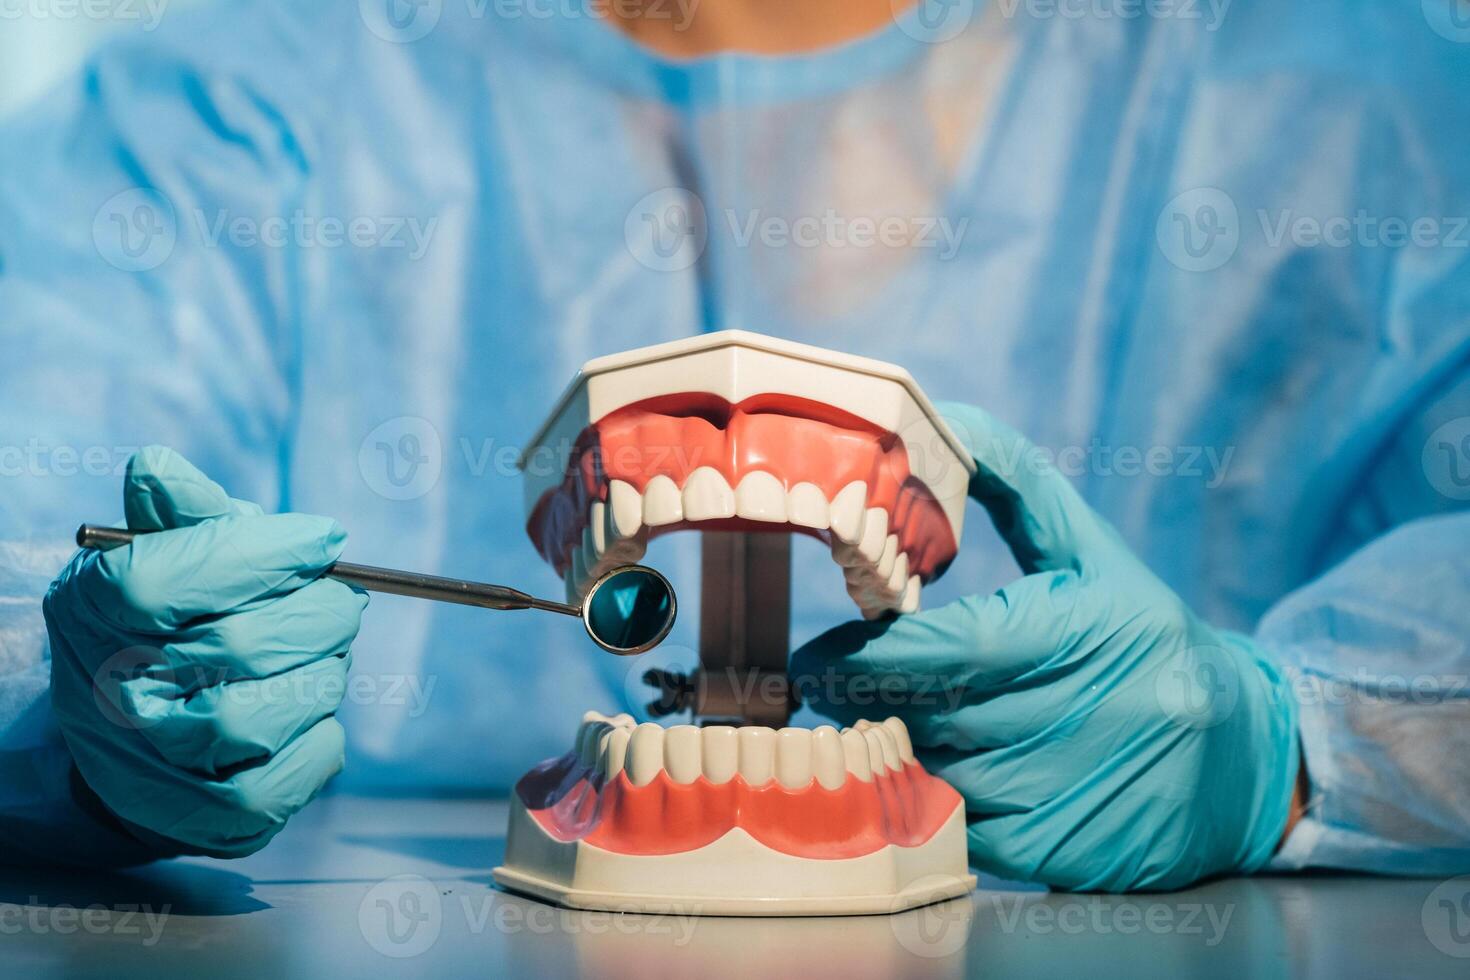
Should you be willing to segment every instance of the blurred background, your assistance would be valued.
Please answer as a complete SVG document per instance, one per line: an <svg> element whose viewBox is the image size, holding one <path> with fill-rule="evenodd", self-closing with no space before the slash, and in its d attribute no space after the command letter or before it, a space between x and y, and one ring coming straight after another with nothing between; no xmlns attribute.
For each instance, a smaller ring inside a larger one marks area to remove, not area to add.
<svg viewBox="0 0 1470 980"><path fill-rule="evenodd" d="M90 0L71 10L65 5L53 5L49 10L31 0L5 0L0 3L0 119L13 114L74 70L93 49L110 35L122 31L146 32L155 28L163 11L200 6L215 0Z"/></svg>

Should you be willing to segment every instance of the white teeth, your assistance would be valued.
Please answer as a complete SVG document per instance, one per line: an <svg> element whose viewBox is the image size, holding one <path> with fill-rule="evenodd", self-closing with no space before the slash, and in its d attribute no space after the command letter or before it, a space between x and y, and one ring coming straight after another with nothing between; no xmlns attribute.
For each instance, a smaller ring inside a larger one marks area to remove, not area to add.
<svg viewBox="0 0 1470 980"><path fill-rule="evenodd" d="M624 767L627 745L635 723L630 715L623 713L610 717L593 710L584 713L578 736L577 750L582 764L595 769L605 779L611 779Z"/></svg>
<svg viewBox="0 0 1470 980"><path fill-rule="evenodd" d="M682 492L684 520L697 521L734 517L736 512L735 494L719 471L707 466L696 468L687 478Z"/></svg>
<svg viewBox="0 0 1470 980"><path fill-rule="evenodd" d="M872 770L867 742L860 732L848 727L839 734L844 754L846 770L865 782L872 781Z"/></svg>
<svg viewBox="0 0 1470 980"><path fill-rule="evenodd" d="M786 521L786 493L780 481L772 474L762 471L752 471L741 480L735 492L737 516L752 520L782 523Z"/></svg>
<svg viewBox="0 0 1470 980"><path fill-rule="evenodd" d="M702 750L700 729L691 725L681 725L668 728L664 734L664 765L673 781L682 784L693 783L702 773Z"/></svg>
<svg viewBox="0 0 1470 980"><path fill-rule="evenodd" d="M881 507L869 507L863 519L863 534L857 543L857 550L869 564L878 564L878 560L883 557L883 547L888 541L888 512Z"/></svg>
<svg viewBox="0 0 1470 980"><path fill-rule="evenodd" d="M734 777L739 767L739 752L737 730L729 726L710 726L702 729L702 751L704 776L713 783L725 783Z"/></svg>
<svg viewBox="0 0 1470 980"><path fill-rule="evenodd" d="M830 726L820 726L812 731L812 766L816 780L826 789L838 789L844 784L846 777L846 769L844 753L841 738L837 730Z"/></svg>
<svg viewBox="0 0 1470 980"><path fill-rule="evenodd" d="M775 771L778 781L787 789L803 789L813 780L812 734L809 729L788 727L780 730L776 735Z"/></svg>
<svg viewBox="0 0 1470 980"><path fill-rule="evenodd" d="M571 564L564 580L568 603L580 602L591 582L611 568L619 565L637 563L646 551L647 536L644 530L644 499L628 482L613 479L608 486L607 501L595 500L589 504L586 526L583 530L579 544L572 549Z"/></svg>
<svg viewBox="0 0 1470 980"><path fill-rule="evenodd" d="M876 565L882 555L887 538L888 520L887 512L881 508L867 508L862 535L858 545L859 551L869 564Z"/></svg>
<svg viewBox="0 0 1470 980"><path fill-rule="evenodd" d="M920 606L920 600L922 587L920 579L916 574L909 578L900 601L900 611L907 614L917 612Z"/></svg>
<svg viewBox="0 0 1470 980"><path fill-rule="evenodd" d="M883 750L885 766L891 771L900 771L903 767L903 762L899 755L896 741L891 731L879 725L875 725L873 730L877 732Z"/></svg>
<svg viewBox="0 0 1470 980"><path fill-rule="evenodd" d="M811 483L801 482L792 487L788 493L786 504L789 524L818 529L827 529L829 525L829 504L820 488Z"/></svg>
<svg viewBox="0 0 1470 980"><path fill-rule="evenodd" d="M641 530L632 537L619 539L612 527L613 523L610 515L605 523L605 536L608 542L603 554L603 559L609 568L615 565L637 563L645 553L647 541L645 532Z"/></svg>
<svg viewBox="0 0 1470 980"><path fill-rule="evenodd" d="M591 545L591 533L585 530L582 546L573 550L572 562L564 578L566 601L572 604L580 603L593 582L613 567L639 562L646 550L646 540L641 536L616 543L598 558Z"/></svg>
<svg viewBox="0 0 1470 980"><path fill-rule="evenodd" d="M650 527L661 526L678 522L683 519L683 500L679 489L672 479L660 473L649 480L644 489L642 503L642 512L643 522Z"/></svg>
<svg viewBox="0 0 1470 980"><path fill-rule="evenodd" d="M901 551L897 555L891 572L886 583L888 591L896 597L901 598L908 581L909 575L907 554Z"/></svg>
<svg viewBox="0 0 1470 980"><path fill-rule="evenodd" d="M642 723L634 729L629 742L626 755L626 765L628 776L633 785L640 786L645 785L652 781L663 766L664 760L663 744L664 740L664 729L655 723Z"/></svg>
<svg viewBox="0 0 1470 980"><path fill-rule="evenodd" d="M867 484L863 481L855 481L844 487L831 501L829 522L835 541L847 545L856 545L862 536L866 508Z"/></svg>
<svg viewBox="0 0 1470 980"><path fill-rule="evenodd" d="M612 480L609 484L608 496L611 538L615 540L632 539L642 528L643 501L641 496L631 484L620 480Z"/></svg>
<svg viewBox="0 0 1470 980"><path fill-rule="evenodd" d="M892 736L896 744L899 757L904 763L912 763L916 761L910 736L904 723L898 717L889 717L882 724Z"/></svg>
<svg viewBox="0 0 1470 980"><path fill-rule="evenodd" d="M595 500L590 505L587 532L591 542L592 549L599 557L607 551L607 507L603 501Z"/></svg>
<svg viewBox="0 0 1470 980"><path fill-rule="evenodd" d="M868 762L874 775L882 775L888 771L882 737L877 729L865 720L858 722L855 728L858 733L863 739L867 748Z"/></svg>
<svg viewBox="0 0 1470 980"><path fill-rule="evenodd" d="M597 764L602 736L612 728L605 720L599 718L594 720L585 720L579 729L577 749L580 765L587 769L593 769Z"/></svg>
<svg viewBox="0 0 1470 980"><path fill-rule="evenodd" d="M864 720L858 722L856 726L868 743L870 758L874 772L895 771L901 768L897 744L891 731L883 726Z"/></svg>
<svg viewBox="0 0 1470 980"><path fill-rule="evenodd" d="M774 751L775 731L769 728L754 726L745 726L737 729L739 766L739 772L746 784L753 787L758 787L770 781L774 774Z"/></svg>
<svg viewBox="0 0 1470 980"><path fill-rule="evenodd" d="M695 784L701 776L713 784L728 783L738 772L746 784L757 789L775 780L787 790L805 790L815 781L827 790L840 789L850 774L864 782L915 761L911 741L902 720L892 716L879 725L863 719L841 732L828 725L813 729L713 726L702 728L686 724L665 729L654 723L636 724L627 713L609 717L589 710L579 728L575 750L581 765L596 772L605 783L623 770L632 786L648 786L662 769L675 784Z"/></svg>
<svg viewBox="0 0 1470 980"><path fill-rule="evenodd" d="M857 546L844 542L834 533L831 546L834 559L843 567L848 592L866 619L876 619L892 611L912 612L918 609L922 586L916 576L911 575L908 555L900 549L897 535L887 533L889 522L887 512L880 508L869 508L864 511L861 537ZM837 514L834 501L834 523Z"/></svg>
<svg viewBox="0 0 1470 980"><path fill-rule="evenodd" d="M632 732L631 725L612 727L606 732L601 740L599 748L598 768L609 781L625 768L627 752Z"/></svg>
<svg viewBox="0 0 1470 980"><path fill-rule="evenodd" d="M834 561L843 568L849 568L861 565L864 561L863 557L855 545L848 544L834 538L831 543L831 553Z"/></svg>
<svg viewBox="0 0 1470 980"><path fill-rule="evenodd" d="M817 485L800 481L788 491L770 471L749 471L733 490L718 469L703 465L689 473L681 490L668 475L652 476L641 495L627 481L609 480L606 502L593 501L588 512L588 526L573 553L566 583L567 602L579 602L595 577L618 565L635 563L644 556L649 528L677 523L727 519L733 517L830 531L831 556L844 570L849 593L865 619L875 619L894 611L907 613L919 610L922 586L898 540L886 509L866 506L867 482L849 481L829 503Z"/></svg>
<svg viewBox="0 0 1470 980"><path fill-rule="evenodd" d="M886 537L883 550L876 564L876 568L879 579L886 581L892 573L898 553L898 540L896 535L891 534Z"/></svg>
<svg viewBox="0 0 1470 980"><path fill-rule="evenodd" d="M921 584L910 572L909 558L899 547L897 535L888 533L889 517L883 508L862 508L867 485L859 481L847 485L832 502L830 516L832 533L831 548L833 559L843 568L848 592L866 619L875 619L893 610L912 612L919 608Z"/></svg>

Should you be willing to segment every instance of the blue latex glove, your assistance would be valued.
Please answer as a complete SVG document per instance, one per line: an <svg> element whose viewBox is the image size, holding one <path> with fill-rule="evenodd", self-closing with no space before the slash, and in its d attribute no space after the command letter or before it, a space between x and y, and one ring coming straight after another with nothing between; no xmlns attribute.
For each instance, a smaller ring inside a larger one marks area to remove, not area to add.
<svg viewBox="0 0 1470 980"><path fill-rule="evenodd" d="M343 766L344 734L334 715L344 694L350 651L367 595L320 574L341 552L346 533L331 519L299 514L263 515L258 505L230 499L221 488L173 451L152 446L132 457L125 480L124 505L129 529L161 531L109 552L79 552L52 584L43 606L51 644L53 704L58 723L84 783L112 815L158 854L195 853L226 857L246 855L265 845Z"/></svg>
<svg viewBox="0 0 1470 980"><path fill-rule="evenodd" d="M1256 870L1268 861L1284 832L1298 763L1293 702L1279 669L1248 638L1212 628L1193 615L1029 443L973 406L940 407L980 467L970 486L1026 574L993 595L968 597L943 608L871 623L851 622L823 634L794 654L793 675L814 708L846 722L879 709L905 720L924 765L956 787L966 801L970 854L975 865L1000 875L1074 889L1114 891L1181 887L1211 874ZM857 697L853 675L863 675L863 696Z"/></svg>

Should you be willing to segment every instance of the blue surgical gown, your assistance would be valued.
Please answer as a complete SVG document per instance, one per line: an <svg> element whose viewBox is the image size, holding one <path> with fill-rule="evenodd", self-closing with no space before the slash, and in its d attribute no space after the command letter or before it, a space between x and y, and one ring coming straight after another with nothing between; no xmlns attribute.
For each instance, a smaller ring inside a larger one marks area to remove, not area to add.
<svg viewBox="0 0 1470 980"><path fill-rule="evenodd" d="M926 3L870 37L801 56L719 55L678 62L645 50L577 4L379 6L246 0L117 40L71 81L0 134L0 850L90 839L89 817L70 808L69 765L49 714L41 594L69 553L76 523L119 518L119 472L132 446L173 445L240 498L337 517L350 531L349 558L557 593L561 584L530 547L515 453L586 358L705 331L737 326L904 364L932 396L977 402L1042 444L1156 571L1213 623L1254 631L1293 676L1314 805L1276 862L1403 872L1470 868L1470 231L1470 50L1432 0L1424 5L1177 4L1154 16L1082 16L1039 5ZM343 711L350 765L338 784L377 792L503 790L534 761L565 750L583 710L639 708L643 665L600 656L570 623L377 596L366 614ZM796 543L794 641L852 616L840 575L820 546ZM973 514L959 560L924 603L1001 585L1017 570L982 515ZM649 555L689 597L697 594L696 535L660 539ZM697 616L687 615L660 656L692 664Z"/></svg>

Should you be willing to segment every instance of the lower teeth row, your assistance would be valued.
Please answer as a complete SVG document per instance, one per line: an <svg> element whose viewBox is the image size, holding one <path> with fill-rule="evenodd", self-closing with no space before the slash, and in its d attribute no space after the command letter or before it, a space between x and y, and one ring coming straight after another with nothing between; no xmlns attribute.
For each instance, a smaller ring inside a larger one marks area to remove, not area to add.
<svg viewBox="0 0 1470 980"><path fill-rule="evenodd" d="M679 725L667 728L651 723L636 725L628 714L607 718L590 711L579 730L577 750L582 765L609 780L624 770L633 786L647 785L663 770L674 783L690 784L701 776L713 783L727 782L737 774L750 786L762 786L774 779L787 789L803 789L815 781L827 789L838 789L850 775L865 782L915 761L906 726L895 717L878 724L862 721L849 730L820 725L816 729Z"/></svg>

